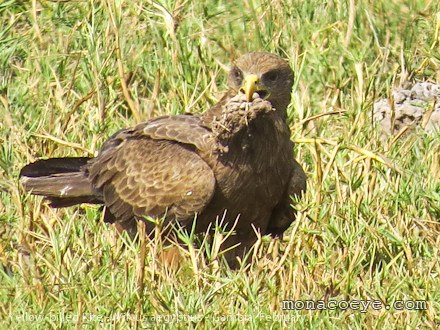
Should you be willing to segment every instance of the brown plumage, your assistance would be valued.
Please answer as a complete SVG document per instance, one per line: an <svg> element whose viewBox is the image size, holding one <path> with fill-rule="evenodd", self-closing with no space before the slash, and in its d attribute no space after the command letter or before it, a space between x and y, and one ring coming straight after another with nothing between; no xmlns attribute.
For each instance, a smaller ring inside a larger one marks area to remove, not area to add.
<svg viewBox="0 0 440 330"><path fill-rule="evenodd" d="M37 161L24 167L21 172L25 189L35 194L45 196L55 208L82 203L103 203L106 207L105 219L134 234L139 220L143 220L147 216L165 218L165 224L177 222L190 229L196 216L196 233L203 233L217 219L223 219L231 227L237 218L235 233L225 243L223 248L241 244L225 256L231 265L236 265L236 256L242 257L256 241L255 227L262 234L281 235L295 219L295 212L291 205L291 196L299 196L306 188L306 177L301 167L294 159L293 144L290 140L290 130L286 122L286 109L289 103L293 79L292 71L286 61L273 54L258 52L244 55L233 64L229 74L228 84L230 88L220 102L200 116L190 114L158 117L134 127L116 132L104 145L96 158L60 158ZM151 232L154 227L151 222L145 221L147 232Z"/></svg>

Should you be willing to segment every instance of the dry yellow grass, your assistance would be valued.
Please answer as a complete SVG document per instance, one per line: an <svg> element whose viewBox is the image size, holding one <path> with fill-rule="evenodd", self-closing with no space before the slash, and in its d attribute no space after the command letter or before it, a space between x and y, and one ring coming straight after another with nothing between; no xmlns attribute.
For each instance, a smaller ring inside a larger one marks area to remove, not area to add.
<svg viewBox="0 0 440 330"><path fill-rule="evenodd" d="M440 5L433 1L249 1L237 2L141 1L30 1L4 0L0 5L0 328L254 328L437 328L440 321L439 247L440 237L439 133L430 136L421 131L396 139L382 141L370 118L373 100L387 94L391 87L406 79L428 79L439 82ZM236 54L263 49L284 55L291 63L297 77L289 116L297 156L309 176L307 196L298 203L299 217L282 242L263 237L248 269L230 271L219 266L215 258L218 249L202 244L202 248L183 250L183 268L165 268L158 259L160 243L135 243L116 237L114 229L100 222L100 211L91 205L53 211L38 198L25 196L17 179L20 167L41 156L93 155L105 139L116 130L157 115L204 111L224 90L224 68ZM334 310L283 310L283 300L365 301L378 300L384 305L379 309L368 308L365 313L339 307ZM398 301L426 301L425 308L396 310Z"/></svg>

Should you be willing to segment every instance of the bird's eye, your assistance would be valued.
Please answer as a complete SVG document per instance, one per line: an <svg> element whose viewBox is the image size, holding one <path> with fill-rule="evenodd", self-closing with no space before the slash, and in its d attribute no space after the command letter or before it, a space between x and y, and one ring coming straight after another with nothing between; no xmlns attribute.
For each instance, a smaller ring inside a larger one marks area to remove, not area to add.
<svg viewBox="0 0 440 330"><path fill-rule="evenodd" d="M240 84L243 79L243 74L241 70L237 67L233 67L230 72L230 75L237 84Z"/></svg>
<svg viewBox="0 0 440 330"><path fill-rule="evenodd" d="M278 78L279 75L278 72L279 71L273 70L264 74L262 77L263 80L269 82L275 82Z"/></svg>

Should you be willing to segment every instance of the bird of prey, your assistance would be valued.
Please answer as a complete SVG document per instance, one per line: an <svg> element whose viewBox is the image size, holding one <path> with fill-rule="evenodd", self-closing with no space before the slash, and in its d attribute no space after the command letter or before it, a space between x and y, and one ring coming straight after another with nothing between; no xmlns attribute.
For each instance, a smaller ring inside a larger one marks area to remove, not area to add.
<svg viewBox="0 0 440 330"><path fill-rule="evenodd" d="M144 221L147 233L151 233L155 227L154 223L144 220L148 217L164 219L164 224L178 224L184 228L195 228L195 233L203 233L220 219L231 228L234 224L233 234L222 244L227 262L233 267L237 266L237 257L243 258L257 240L256 230L265 235L281 236L297 216L291 205L291 196L300 197L306 188L306 176L301 166L295 161L286 111L290 98L293 81L293 73L287 62L276 55L264 52L252 52L239 57L231 67L228 78L229 90L219 102L201 115L187 114L157 117L133 127L118 131L106 141L95 158L56 158L39 160L24 167L20 174L25 189L33 194L45 196L52 207L64 207L82 203L99 203L105 206L105 221L113 223L132 234L136 233L138 221Z"/></svg>

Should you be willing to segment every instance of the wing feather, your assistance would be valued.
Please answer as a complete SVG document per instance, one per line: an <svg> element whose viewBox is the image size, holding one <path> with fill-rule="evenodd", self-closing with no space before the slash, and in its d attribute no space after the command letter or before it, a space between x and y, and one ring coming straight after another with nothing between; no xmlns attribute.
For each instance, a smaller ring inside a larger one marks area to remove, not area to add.
<svg viewBox="0 0 440 330"><path fill-rule="evenodd" d="M200 118L187 115L173 117L160 117L131 129L119 131L107 142L98 156L90 162L87 169L90 180L98 191L102 192L105 204L112 215L121 223L133 220L133 226L135 226L134 220L147 216L156 217L165 217L168 221L175 219L182 221L193 218L195 214L201 212L210 201L214 192L215 182L213 171L208 165L197 153L202 149L208 150L211 134L209 130L200 125Z"/></svg>
<svg viewBox="0 0 440 330"><path fill-rule="evenodd" d="M141 124L135 127L135 131L139 132L144 135L156 140L162 139L179 142L185 144L195 146L200 151L205 151L211 148L213 139L212 132L206 127L202 125L200 117L187 114L188 115L165 116L156 118L146 123Z"/></svg>

